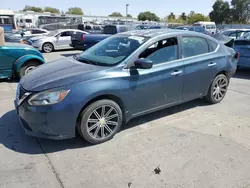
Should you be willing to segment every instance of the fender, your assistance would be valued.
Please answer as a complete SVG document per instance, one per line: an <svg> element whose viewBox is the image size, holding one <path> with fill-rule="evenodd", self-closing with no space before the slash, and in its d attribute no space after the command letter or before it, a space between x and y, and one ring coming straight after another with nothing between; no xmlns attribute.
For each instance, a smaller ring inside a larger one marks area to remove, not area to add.
<svg viewBox="0 0 250 188"><path fill-rule="evenodd" d="M30 60L36 60L40 62L42 64L46 63L45 62L43 58L39 56L35 55L32 55L28 54L30 55L25 55L19 58L14 62L13 67L13 71L14 69L17 73L20 72L21 68L25 62L29 61Z"/></svg>

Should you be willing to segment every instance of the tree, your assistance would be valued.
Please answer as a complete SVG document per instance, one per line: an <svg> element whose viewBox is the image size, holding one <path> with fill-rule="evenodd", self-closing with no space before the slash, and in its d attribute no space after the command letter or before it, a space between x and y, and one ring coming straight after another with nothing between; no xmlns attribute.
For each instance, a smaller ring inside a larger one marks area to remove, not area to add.
<svg viewBox="0 0 250 188"><path fill-rule="evenodd" d="M213 5L213 9L209 14L210 19L216 23L217 24L228 23L230 20L230 6L228 2L226 0L225 2L222 0L216 0L216 1Z"/></svg>
<svg viewBox="0 0 250 188"><path fill-rule="evenodd" d="M127 14L128 19L129 18L132 18L132 15L131 14Z"/></svg>
<svg viewBox="0 0 250 188"><path fill-rule="evenodd" d="M143 21L147 21L145 20L150 21L160 21L160 19L157 15L156 17L156 14L148 11L144 12L141 12L138 16L138 20Z"/></svg>
<svg viewBox="0 0 250 188"><path fill-rule="evenodd" d="M192 24L199 21L209 21L209 17L204 15L200 13L196 13L193 11L191 11L188 17L188 23L191 24Z"/></svg>
<svg viewBox="0 0 250 188"><path fill-rule="evenodd" d="M56 8L50 7L45 7L43 11L46 12L54 13L58 13L59 15L60 11L60 10Z"/></svg>
<svg viewBox="0 0 250 188"><path fill-rule="evenodd" d="M168 17L168 19L173 20L175 20L175 15L172 11Z"/></svg>
<svg viewBox="0 0 250 188"><path fill-rule="evenodd" d="M184 12L183 12L180 17L183 21L186 21L187 19L186 13Z"/></svg>
<svg viewBox="0 0 250 188"><path fill-rule="evenodd" d="M24 11L30 11L39 12L43 12L42 8L39 7L29 6L27 4L23 10Z"/></svg>
<svg viewBox="0 0 250 188"><path fill-rule="evenodd" d="M123 17L123 15L119 12L114 12L108 16L112 17Z"/></svg>
<svg viewBox="0 0 250 188"><path fill-rule="evenodd" d="M250 0L232 0L231 3L231 7L232 7L231 9L232 19L234 22L241 23L245 23L249 21L250 17Z"/></svg>
<svg viewBox="0 0 250 188"><path fill-rule="evenodd" d="M71 9L70 7L66 13L67 14L81 15L83 15L84 14L81 8L79 7L71 7Z"/></svg>

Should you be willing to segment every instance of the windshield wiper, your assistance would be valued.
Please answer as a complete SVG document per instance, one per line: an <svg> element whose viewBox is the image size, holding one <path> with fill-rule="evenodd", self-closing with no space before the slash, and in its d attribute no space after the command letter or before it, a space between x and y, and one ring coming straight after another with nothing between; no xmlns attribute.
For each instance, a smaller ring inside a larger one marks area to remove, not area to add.
<svg viewBox="0 0 250 188"><path fill-rule="evenodd" d="M89 64L96 65L97 65L97 63L93 61L87 60L89 59L82 58L81 59L79 55L77 55L73 57L78 61Z"/></svg>

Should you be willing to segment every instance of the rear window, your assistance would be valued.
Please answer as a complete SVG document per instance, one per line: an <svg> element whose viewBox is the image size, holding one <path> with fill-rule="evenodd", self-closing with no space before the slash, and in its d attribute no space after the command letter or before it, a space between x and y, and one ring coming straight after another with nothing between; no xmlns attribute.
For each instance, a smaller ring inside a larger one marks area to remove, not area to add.
<svg viewBox="0 0 250 188"><path fill-rule="evenodd" d="M117 32L117 27L115 26L105 26L104 29L103 33L106 34L116 34Z"/></svg>
<svg viewBox="0 0 250 188"><path fill-rule="evenodd" d="M182 49L183 57L185 58L194 56L208 53L209 51L209 47L207 42L206 39L199 37L183 37L181 38L182 44Z"/></svg>

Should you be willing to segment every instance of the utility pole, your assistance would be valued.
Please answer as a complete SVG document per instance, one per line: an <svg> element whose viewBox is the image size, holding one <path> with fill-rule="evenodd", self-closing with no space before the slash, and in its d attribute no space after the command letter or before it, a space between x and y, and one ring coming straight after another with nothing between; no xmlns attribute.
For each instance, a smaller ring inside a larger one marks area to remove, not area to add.
<svg viewBox="0 0 250 188"><path fill-rule="evenodd" d="M126 4L126 24L127 26L128 18L128 10L129 4Z"/></svg>

